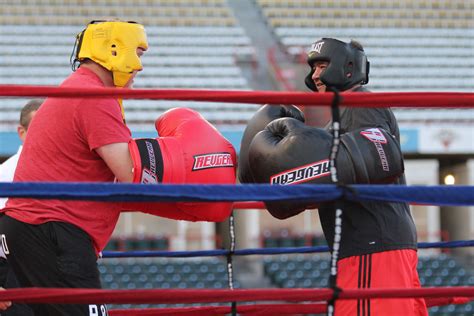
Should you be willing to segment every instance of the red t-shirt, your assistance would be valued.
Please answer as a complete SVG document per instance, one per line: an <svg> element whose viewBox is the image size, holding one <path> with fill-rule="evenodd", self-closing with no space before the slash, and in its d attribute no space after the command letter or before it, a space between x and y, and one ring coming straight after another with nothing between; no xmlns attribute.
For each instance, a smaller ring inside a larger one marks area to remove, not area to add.
<svg viewBox="0 0 474 316"><path fill-rule="evenodd" d="M124 123L118 101L113 98L47 98L40 108L31 123L15 174L14 181L29 182L41 181L56 182L114 182L114 175L94 149L111 143L128 142L131 137L130 131ZM20 221L32 224L39 224L51 221L60 221L74 224L88 233L93 241L97 252L104 248L114 229L120 213L119 203L64 200L50 200L15 198L10 198L3 212ZM80 68L62 83L62 87L105 87L100 79L91 71L85 68Z"/></svg>

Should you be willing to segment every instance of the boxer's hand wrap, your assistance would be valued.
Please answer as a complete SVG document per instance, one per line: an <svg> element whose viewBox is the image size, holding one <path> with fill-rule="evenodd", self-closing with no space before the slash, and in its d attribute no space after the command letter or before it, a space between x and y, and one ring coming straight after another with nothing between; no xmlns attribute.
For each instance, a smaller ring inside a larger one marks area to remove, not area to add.
<svg viewBox="0 0 474 316"><path fill-rule="evenodd" d="M195 111L187 108L177 108L168 111L158 118L155 125L160 136L156 139L140 139L132 140L129 144L130 151L134 167L134 182L141 183L206 184L235 184L236 155L235 150L230 142L221 135L219 131ZM223 221L229 216L232 210L232 202L176 202L174 203L127 203L126 210L140 211L151 214L170 218L194 221Z"/></svg>
<svg viewBox="0 0 474 316"><path fill-rule="evenodd" d="M267 183L279 185L289 185L302 183L323 184L331 184L329 165L329 157L332 144L332 136L325 130L318 128L308 127L298 120L290 118L281 118L272 122L262 131L255 136L249 147L249 165L253 179L259 183ZM364 183L390 183L403 173L403 160L399 145L391 135L382 129L361 129L342 135L340 148L336 160L338 175L340 182L345 184ZM290 214L294 214L307 208L312 204L308 202L293 201L295 202L279 202L265 203L271 214L278 218L286 218Z"/></svg>

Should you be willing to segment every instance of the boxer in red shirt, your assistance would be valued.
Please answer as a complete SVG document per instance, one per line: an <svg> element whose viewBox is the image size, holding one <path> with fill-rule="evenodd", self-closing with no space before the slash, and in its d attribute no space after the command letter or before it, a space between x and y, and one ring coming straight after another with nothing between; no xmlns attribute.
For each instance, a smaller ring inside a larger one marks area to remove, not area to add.
<svg viewBox="0 0 474 316"><path fill-rule="evenodd" d="M157 129L161 136L155 139L132 140L129 128L125 125L124 112L120 100L113 98L79 98L47 98L32 122L18 165L14 181L79 182L196 183L235 183L235 151L231 144L213 127L197 113L188 109L171 110L157 119ZM0 217L0 230L6 255L22 287L101 288L96 260L98 255L106 245L114 229L121 211L126 210L140 211L176 219L221 221L231 214L230 203L166 203L162 205L142 203L108 203L87 201L10 198ZM77 87L98 88L111 87L130 88L137 73L142 70L141 57L148 47L145 30L142 25L133 22L113 21L91 22L77 37L76 59L73 64L79 63L79 68L62 83L60 87ZM36 315L107 315L107 306L94 304L84 305L31 304ZM196 170L192 169L194 156L213 156L206 165L201 163ZM195 138L206 140L198 143Z"/></svg>

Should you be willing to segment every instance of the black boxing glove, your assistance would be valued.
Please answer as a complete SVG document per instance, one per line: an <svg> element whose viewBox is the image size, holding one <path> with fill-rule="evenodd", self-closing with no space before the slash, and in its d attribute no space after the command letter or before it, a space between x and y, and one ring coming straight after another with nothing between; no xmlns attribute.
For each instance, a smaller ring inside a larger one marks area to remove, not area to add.
<svg viewBox="0 0 474 316"><path fill-rule="evenodd" d="M309 127L297 120L290 118L282 118L272 122L262 131L255 136L249 147L249 165L252 178L258 183L268 183L278 185L289 185L301 183L324 184L331 184L329 161L329 157L332 144L332 136L325 130L319 128ZM365 183L384 183L391 182L403 173L404 169L403 160L399 144L394 137L382 129L374 128L370 129L362 129L341 135L341 144L336 161L339 181L344 184ZM310 207L315 207L314 203L307 201L299 201L266 202L266 207L274 217L282 219L295 215Z"/></svg>
<svg viewBox="0 0 474 316"><path fill-rule="evenodd" d="M289 117L294 118L302 122L305 121L303 112L300 109L293 105L274 105L266 104L259 109L248 122L241 141L240 151L238 159L238 178L241 183L250 183L254 182L251 176L248 159L248 152L250 144L255 135L266 127L268 123L280 118Z"/></svg>
<svg viewBox="0 0 474 316"><path fill-rule="evenodd" d="M354 169L354 174L352 179L345 180L347 184L355 183L360 184L387 184L395 182L404 172L404 162L400 144L395 137L383 128L363 128L341 135L342 150L346 152L350 158ZM338 157L336 163L339 170L341 164L347 163Z"/></svg>

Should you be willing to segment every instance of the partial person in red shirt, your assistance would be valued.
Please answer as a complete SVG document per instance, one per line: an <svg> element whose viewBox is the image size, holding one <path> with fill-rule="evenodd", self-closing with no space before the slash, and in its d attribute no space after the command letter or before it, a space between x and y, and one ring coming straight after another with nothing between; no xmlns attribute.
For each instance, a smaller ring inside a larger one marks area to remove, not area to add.
<svg viewBox="0 0 474 316"><path fill-rule="evenodd" d="M0 217L0 232L3 241L2 247L22 287L102 288L96 260L98 253L103 249L114 229L122 207L117 203L108 203L85 201L10 198ZM56 182L133 182L133 165L128 146L131 136L129 128L125 125L121 101L113 97L105 98L78 98L47 98L32 121L16 170L14 181L31 182L39 181ZM61 87L100 88L109 87L131 88L135 74L143 69L140 58L148 46L145 30L142 25L133 22L111 21L93 21L77 37L76 59L73 63L79 62L79 68L62 83ZM31 305L36 315L107 315L106 305L61 305L39 304Z"/></svg>

